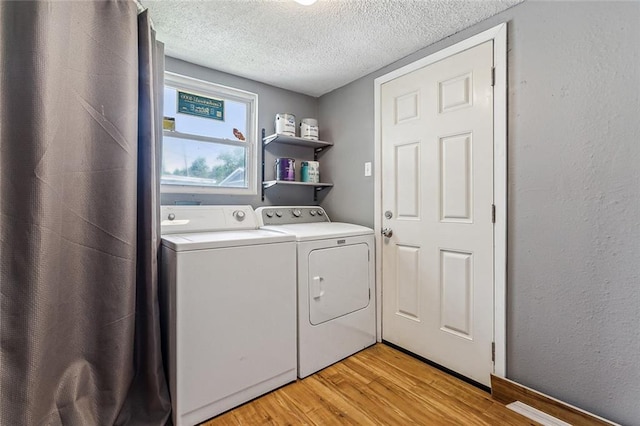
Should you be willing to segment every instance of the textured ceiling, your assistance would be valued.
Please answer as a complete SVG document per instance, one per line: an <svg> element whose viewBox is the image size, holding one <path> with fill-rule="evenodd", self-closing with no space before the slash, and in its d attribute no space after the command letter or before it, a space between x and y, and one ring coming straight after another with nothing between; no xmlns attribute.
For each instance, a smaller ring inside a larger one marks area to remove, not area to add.
<svg viewBox="0 0 640 426"><path fill-rule="evenodd" d="M449 1L423 0L321 0L310 6L303 6L291 1L237 0L184 1L168 0L142 0L143 5L148 7L160 40L164 42L167 55L211 68L313 96L319 96L344 85L422 48L498 13L522 0Z"/></svg>

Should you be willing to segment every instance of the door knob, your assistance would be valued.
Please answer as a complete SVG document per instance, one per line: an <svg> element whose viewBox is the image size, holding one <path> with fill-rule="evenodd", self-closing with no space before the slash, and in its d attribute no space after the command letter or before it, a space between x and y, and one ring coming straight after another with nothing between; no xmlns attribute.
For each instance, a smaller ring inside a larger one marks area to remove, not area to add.
<svg viewBox="0 0 640 426"><path fill-rule="evenodd" d="M384 237L388 238L392 237L393 233L392 229L390 228L383 228L381 232Z"/></svg>

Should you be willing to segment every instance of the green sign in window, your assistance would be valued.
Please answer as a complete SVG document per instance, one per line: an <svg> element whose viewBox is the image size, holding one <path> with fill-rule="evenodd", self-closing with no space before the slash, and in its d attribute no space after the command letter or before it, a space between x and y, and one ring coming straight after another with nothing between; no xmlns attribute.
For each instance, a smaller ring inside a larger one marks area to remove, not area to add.
<svg viewBox="0 0 640 426"><path fill-rule="evenodd" d="M204 97L184 92L178 91L178 103L177 112L216 120L224 121L224 101L222 100Z"/></svg>

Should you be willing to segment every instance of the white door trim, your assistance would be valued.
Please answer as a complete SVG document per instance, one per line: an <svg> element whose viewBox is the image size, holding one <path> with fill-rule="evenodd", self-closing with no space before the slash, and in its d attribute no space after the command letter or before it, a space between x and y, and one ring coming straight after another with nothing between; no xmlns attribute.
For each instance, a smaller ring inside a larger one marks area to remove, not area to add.
<svg viewBox="0 0 640 426"><path fill-rule="evenodd" d="M496 208L496 217L494 229L494 330L495 353L494 375L506 377L506 251L507 211L507 100L506 80L507 66L507 24L503 23L492 28L375 79L374 84L374 170L374 221L376 233L376 289L377 311L377 340L381 342L382 330L382 285L381 281L382 253L381 238L379 232L382 222L381 137L381 86L385 83L465 50L469 49L490 40L494 40L494 64L495 70L494 103L494 201Z"/></svg>

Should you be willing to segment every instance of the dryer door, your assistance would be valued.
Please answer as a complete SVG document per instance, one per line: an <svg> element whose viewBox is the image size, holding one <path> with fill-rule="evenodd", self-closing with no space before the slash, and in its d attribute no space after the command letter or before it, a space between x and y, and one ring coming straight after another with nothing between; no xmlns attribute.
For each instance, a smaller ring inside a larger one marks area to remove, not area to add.
<svg viewBox="0 0 640 426"><path fill-rule="evenodd" d="M368 245L364 243L314 250L309 253L309 275L308 279L309 291L309 320L312 325L317 325L336 318L367 307L370 301L369 278L369 266L370 258Z"/></svg>

